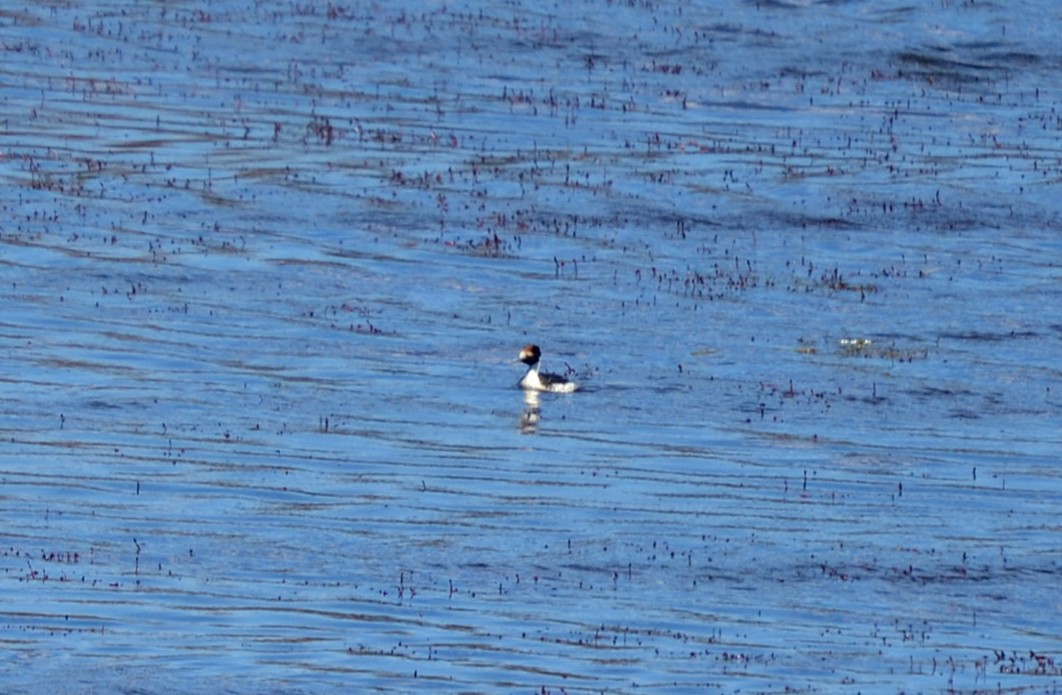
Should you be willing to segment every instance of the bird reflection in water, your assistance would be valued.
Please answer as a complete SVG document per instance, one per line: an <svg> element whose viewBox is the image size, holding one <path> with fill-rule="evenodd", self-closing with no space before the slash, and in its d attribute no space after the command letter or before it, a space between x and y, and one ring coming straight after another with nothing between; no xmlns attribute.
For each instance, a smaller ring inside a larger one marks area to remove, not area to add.
<svg viewBox="0 0 1062 695"><path fill-rule="evenodd" d="M540 402L540 392L532 390L523 391L525 405L519 420L519 426L522 434L535 434L541 417Z"/></svg>

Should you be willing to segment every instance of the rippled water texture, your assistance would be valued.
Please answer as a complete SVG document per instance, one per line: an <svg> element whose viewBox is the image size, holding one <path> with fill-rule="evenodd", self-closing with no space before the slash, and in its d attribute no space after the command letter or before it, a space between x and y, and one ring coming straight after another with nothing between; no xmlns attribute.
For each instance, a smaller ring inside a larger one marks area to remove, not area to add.
<svg viewBox="0 0 1062 695"><path fill-rule="evenodd" d="M0 389L0 633L6 654L1 690L11 692L654 692L1056 692L1062 688L1062 472L1062 313L1060 12L1055 2L726 2L695 9L673 2L332 3L219 0L213 2L7 3L0 11ZM575 376L583 392L524 398L514 357L526 342L542 344L546 368Z"/></svg>

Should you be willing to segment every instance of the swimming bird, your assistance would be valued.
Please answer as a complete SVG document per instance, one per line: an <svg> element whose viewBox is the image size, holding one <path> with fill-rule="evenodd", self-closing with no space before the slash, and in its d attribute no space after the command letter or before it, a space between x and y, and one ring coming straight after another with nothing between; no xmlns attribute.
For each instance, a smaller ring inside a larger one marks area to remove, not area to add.
<svg viewBox="0 0 1062 695"><path fill-rule="evenodd" d="M519 383L520 387L526 390L560 393L569 393L574 391L578 388L578 384L560 375L543 372L539 370L541 355L541 350L537 345L528 344L521 351L517 360L529 366L528 370Z"/></svg>

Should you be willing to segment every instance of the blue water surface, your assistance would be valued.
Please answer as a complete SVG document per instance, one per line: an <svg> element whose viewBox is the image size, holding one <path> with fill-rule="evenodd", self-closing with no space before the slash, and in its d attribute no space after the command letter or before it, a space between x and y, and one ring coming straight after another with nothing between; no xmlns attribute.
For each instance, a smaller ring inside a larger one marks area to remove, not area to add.
<svg viewBox="0 0 1062 695"><path fill-rule="evenodd" d="M1052 4L805 2L345 3L23 3L1 11L0 378L0 633L9 656L3 692L654 692L1056 692L1062 685L1060 510L1062 506L1062 370L1059 107L1059 10ZM543 346L545 368L574 377L584 388L568 396L522 394L515 355L529 341Z"/></svg>

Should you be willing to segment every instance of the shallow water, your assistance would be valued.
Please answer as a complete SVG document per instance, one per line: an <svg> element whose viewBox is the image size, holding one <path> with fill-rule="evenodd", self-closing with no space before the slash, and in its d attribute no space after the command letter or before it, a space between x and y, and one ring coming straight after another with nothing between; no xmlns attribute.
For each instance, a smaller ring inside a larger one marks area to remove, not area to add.
<svg viewBox="0 0 1062 695"><path fill-rule="evenodd" d="M315 4L251 2L28 5L1 11L0 254L2 389L0 632L14 666L2 678L5 692L247 692L390 691L1055 692L1062 686L1060 511L1061 262L1058 9L1038 1L1015 7L970 3L729 3L710 9L590 0L574 4ZM527 341L543 345L547 369L571 372L586 388L571 396L524 397L512 359Z"/></svg>

